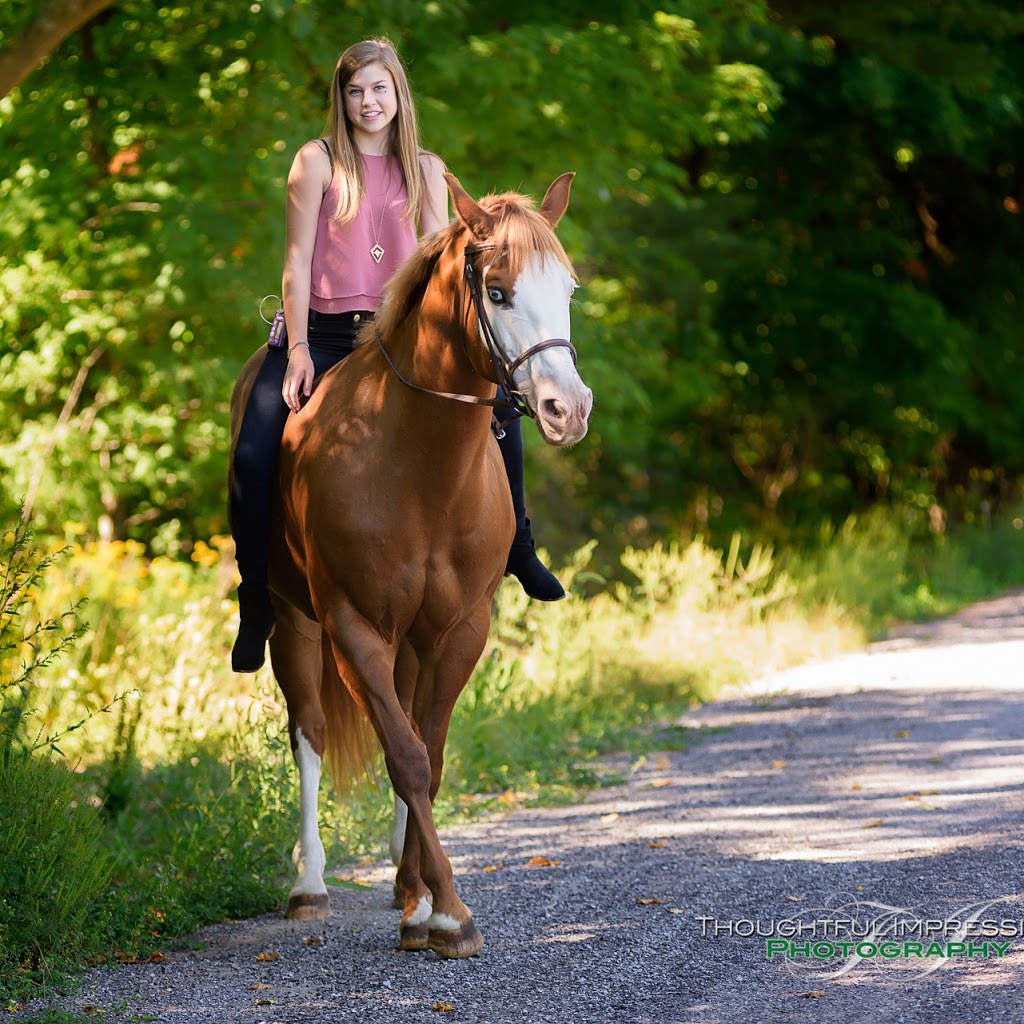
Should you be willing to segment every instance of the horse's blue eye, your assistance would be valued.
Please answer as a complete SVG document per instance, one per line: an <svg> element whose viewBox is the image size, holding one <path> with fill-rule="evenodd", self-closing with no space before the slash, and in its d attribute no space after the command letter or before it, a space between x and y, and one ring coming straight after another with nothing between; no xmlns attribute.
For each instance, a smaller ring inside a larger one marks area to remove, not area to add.
<svg viewBox="0 0 1024 1024"><path fill-rule="evenodd" d="M501 289L495 288L488 288L488 297L495 303L503 303L506 301L504 293Z"/></svg>

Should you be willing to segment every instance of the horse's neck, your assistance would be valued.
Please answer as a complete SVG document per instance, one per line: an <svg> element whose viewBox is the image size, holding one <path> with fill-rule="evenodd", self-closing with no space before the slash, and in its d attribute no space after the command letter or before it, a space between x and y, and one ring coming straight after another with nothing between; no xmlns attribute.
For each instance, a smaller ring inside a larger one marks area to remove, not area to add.
<svg viewBox="0 0 1024 1024"><path fill-rule="evenodd" d="M475 332L476 314L467 294L463 294L459 261L445 253L419 301L387 347L402 375L420 387L435 392L445 392L483 398L493 398L497 387L482 376L468 355L467 328ZM448 400L453 407L464 403Z"/></svg>

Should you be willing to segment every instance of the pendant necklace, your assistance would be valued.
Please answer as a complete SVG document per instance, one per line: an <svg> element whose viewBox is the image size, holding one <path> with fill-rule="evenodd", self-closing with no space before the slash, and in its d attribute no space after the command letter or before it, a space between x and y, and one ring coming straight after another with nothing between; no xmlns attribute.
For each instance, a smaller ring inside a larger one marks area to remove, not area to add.
<svg viewBox="0 0 1024 1024"><path fill-rule="evenodd" d="M373 234L373 247L368 251L378 265L385 254L384 248L380 245L379 240L387 210L392 184L390 162L388 168L388 185L385 195L379 222L375 231L372 204L370 197L369 190L366 191L366 199L370 220L370 227Z"/></svg>

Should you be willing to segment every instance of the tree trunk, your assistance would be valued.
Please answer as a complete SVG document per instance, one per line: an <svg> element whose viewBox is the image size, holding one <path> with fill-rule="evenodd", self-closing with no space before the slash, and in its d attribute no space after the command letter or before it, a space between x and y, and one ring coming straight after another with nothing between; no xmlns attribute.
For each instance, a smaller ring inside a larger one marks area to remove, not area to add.
<svg viewBox="0 0 1024 1024"><path fill-rule="evenodd" d="M113 4L116 0L47 0L33 20L22 33L0 48L0 98L4 97L20 84L47 57L58 47L65 38L101 11Z"/></svg>

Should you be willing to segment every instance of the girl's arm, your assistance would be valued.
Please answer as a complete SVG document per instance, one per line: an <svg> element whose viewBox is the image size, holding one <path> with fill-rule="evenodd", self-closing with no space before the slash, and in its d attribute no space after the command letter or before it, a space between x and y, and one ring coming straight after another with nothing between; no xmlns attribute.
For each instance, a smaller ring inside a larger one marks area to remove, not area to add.
<svg viewBox="0 0 1024 1024"><path fill-rule="evenodd" d="M282 390L284 401L294 412L301 408L301 396L310 396L314 370L307 342L307 333L312 261L319 211L323 195L330 183L331 163L322 146L315 140L303 146L296 155L287 179L286 248L282 285L282 291L288 337L289 360Z"/></svg>
<svg viewBox="0 0 1024 1024"><path fill-rule="evenodd" d="M434 154L423 152L419 157L424 189L419 212L420 235L427 235L448 226L450 221L449 208L449 193L443 176L445 169L443 161Z"/></svg>

